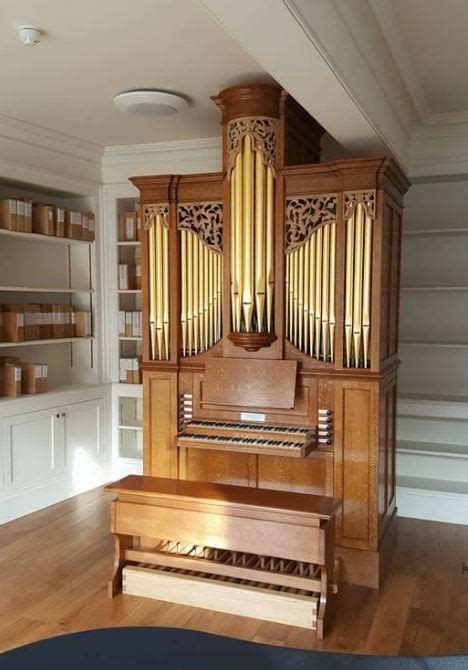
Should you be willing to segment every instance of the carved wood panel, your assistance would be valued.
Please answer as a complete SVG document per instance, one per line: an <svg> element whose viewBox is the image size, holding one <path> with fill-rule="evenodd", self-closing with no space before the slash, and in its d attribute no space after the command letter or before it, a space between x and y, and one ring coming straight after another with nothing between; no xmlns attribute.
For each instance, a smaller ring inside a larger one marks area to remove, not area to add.
<svg viewBox="0 0 468 670"><path fill-rule="evenodd" d="M218 253L222 253L223 247L223 207L222 202L194 202L190 203L179 204L177 212L178 226L179 230L190 230L198 236L207 247Z"/></svg>

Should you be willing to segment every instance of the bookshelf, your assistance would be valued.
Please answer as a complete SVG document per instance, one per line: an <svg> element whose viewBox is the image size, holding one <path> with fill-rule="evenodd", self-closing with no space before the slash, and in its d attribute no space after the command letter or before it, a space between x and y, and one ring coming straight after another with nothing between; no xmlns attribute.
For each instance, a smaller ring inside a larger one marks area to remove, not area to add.
<svg viewBox="0 0 468 670"><path fill-rule="evenodd" d="M47 392L80 384L99 384L96 344L95 287L95 245L92 239L74 239L17 230L9 230L2 227L0 231L0 304L11 310L16 305L19 311L24 310L24 321L29 306L41 305L41 314L44 306L56 305L58 311L69 312L73 309L90 313L91 333L85 337L68 336L68 332L61 332L56 328L52 336L44 332L38 337L25 337L15 342L0 330L0 356L13 358L46 365L48 370ZM25 185L0 184L0 198L28 199L66 209L87 212L95 210L94 198L73 196L60 193L36 192ZM13 400L7 396L0 395L0 403ZM51 316L52 322L65 317ZM35 322L40 323L42 318L38 315ZM74 318L68 315L69 322Z"/></svg>

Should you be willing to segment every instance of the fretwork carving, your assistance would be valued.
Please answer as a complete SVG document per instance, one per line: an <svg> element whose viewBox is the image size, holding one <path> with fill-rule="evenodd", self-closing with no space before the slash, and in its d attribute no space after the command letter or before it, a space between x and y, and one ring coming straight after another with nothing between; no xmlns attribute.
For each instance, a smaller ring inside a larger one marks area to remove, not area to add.
<svg viewBox="0 0 468 670"><path fill-rule="evenodd" d="M346 192L344 195L344 217L346 221L351 218L358 203L362 203L367 217L374 219L375 217L375 205L376 195L375 191L360 192Z"/></svg>
<svg viewBox="0 0 468 670"><path fill-rule="evenodd" d="M144 229L147 230L151 227L155 220L158 215L160 216L163 224L167 229L169 226L169 205L166 203L157 203L155 204L148 204L144 205L143 209L144 223Z"/></svg>
<svg viewBox="0 0 468 670"><path fill-rule="evenodd" d="M285 250L289 251L302 245L310 238L313 232L320 226L325 224L334 222L336 219L336 208L337 200L336 195L324 195L320 196L303 196L286 199L285 218Z"/></svg>
<svg viewBox="0 0 468 670"><path fill-rule="evenodd" d="M216 252L222 253L223 247L223 206L221 202L200 202L198 203L186 203L178 205L178 228L192 231L211 249Z"/></svg>
<svg viewBox="0 0 468 670"><path fill-rule="evenodd" d="M277 128L278 124L277 119L266 117L253 117L236 119L229 122L227 126L228 172L229 177L234 164L236 157L241 148L242 139L248 134L253 138L254 149L261 151L265 164L275 170L277 161Z"/></svg>

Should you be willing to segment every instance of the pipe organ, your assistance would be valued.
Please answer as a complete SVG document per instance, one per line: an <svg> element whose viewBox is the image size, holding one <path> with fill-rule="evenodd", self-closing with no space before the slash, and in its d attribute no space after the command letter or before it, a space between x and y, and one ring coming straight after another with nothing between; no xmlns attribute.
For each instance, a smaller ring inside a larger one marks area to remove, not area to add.
<svg viewBox="0 0 468 670"><path fill-rule="evenodd" d="M377 587L381 583L392 538L395 513L395 415L398 362L398 300L402 199L409 182L391 158L351 159L320 163L320 139L324 129L277 85L254 84L227 88L213 99L222 112L223 164L219 173L133 177L132 182L139 188L145 229L143 244L143 290L144 475L181 480L339 498L343 503L336 513L335 542L346 582Z"/></svg>

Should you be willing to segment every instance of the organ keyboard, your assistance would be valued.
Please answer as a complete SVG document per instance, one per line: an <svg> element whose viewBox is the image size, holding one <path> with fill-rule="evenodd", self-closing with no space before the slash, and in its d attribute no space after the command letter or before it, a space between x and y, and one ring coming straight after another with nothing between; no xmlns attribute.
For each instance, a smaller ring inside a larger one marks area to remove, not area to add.
<svg viewBox="0 0 468 670"><path fill-rule="evenodd" d="M183 431L176 437L177 446L188 448L236 451L246 453L285 456L299 458L305 458L317 445L316 432L307 427L290 426L256 423L230 422L194 420L187 423Z"/></svg>

